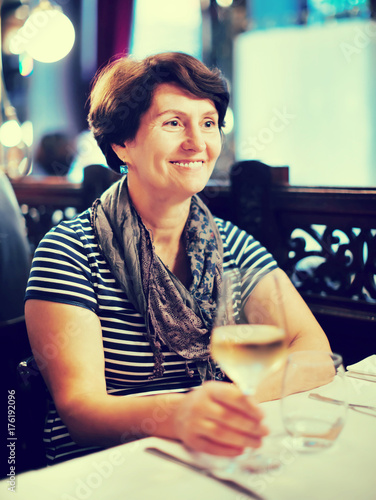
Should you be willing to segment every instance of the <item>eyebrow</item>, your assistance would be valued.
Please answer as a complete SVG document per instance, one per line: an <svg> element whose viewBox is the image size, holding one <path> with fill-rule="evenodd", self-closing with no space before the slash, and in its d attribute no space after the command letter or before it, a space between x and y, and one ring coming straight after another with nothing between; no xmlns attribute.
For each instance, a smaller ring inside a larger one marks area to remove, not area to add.
<svg viewBox="0 0 376 500"><path fill-rule="evenodd" d="M160 117L166 114L182 115L187 116L187 113L183 112L185 111L174 109L170 109L161 112L157 114L157 117ZM204 115L213 116L218 115L218 114L217 110L208 110L201 114Z"/></svg>

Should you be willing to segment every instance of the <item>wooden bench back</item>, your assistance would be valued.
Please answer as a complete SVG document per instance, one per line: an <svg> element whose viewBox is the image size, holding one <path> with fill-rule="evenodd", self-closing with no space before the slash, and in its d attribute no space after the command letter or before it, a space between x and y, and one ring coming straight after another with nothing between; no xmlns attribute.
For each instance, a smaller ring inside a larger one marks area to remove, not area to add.
<svg viewBox="0 0 376 500"><path fill-rule="evenodd" d="M286 271L328 334L333 346L343 352L348 362L353 362L359 356L376 353L376 189L343 188L296 187L288 185L285 167L278 169L256 162L251 161L235 164L231 173L231 202L234 222L258 238L276 257L280 266Z"/></svg>

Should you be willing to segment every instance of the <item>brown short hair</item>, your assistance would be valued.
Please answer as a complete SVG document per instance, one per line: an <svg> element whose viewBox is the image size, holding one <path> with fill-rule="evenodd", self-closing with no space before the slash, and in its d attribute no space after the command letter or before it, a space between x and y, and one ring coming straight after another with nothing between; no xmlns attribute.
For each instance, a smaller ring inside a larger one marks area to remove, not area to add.
<svg viewBox="0 0 376 500"><path fill-rule="evenodd" d="M147 57L139 61L126 57L113 61L97 74L94 80L90 96L90 108L88 118L89 125L111 168L118 172L122 163L112 149L111 144L123 145L125 141L134 139L139 128L141 116L149 109L155 88L161 83L175 83L192 94L200 98L212 100L218 112L219 118L219 128L223 128L225 115L229 100L229 94L226 81L218 69L211 70L200 61L187 54L175 52L168 52Z"/></svg>

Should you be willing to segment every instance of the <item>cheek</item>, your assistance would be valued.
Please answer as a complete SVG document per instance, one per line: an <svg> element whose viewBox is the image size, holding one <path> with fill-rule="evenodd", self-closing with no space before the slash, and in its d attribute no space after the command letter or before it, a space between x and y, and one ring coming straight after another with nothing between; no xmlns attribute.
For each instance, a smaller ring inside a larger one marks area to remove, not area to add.
<svg viewBox="0 0 376 500"><path fill-rule="evenodd" d="M217 159L221 152L222 148L222 140L220 136L212 141L211 141L210 145L210 150L213 161L215 159Z"/></svg>

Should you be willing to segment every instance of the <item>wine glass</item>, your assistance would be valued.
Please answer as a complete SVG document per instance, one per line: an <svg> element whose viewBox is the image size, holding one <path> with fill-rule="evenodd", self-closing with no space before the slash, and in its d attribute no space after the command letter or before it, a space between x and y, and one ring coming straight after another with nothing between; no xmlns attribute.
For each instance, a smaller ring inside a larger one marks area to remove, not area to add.
<svg viewBox="0 0 376 500"><path fill-rule="evenodd" d="M261 381L283 367L286 355L286 334L283 301L278 275L273 272L268 273L263 269L258 268L240 269L236 268L225 272L223 278L222 289L218 302L217 313L211 337L211 356L225 373L240 389L246 396L254 396ZM255 471L262 471L279 466L278 462L271 457L265 456L258 450L248 450L238 460L239 467Z"/></svg>

